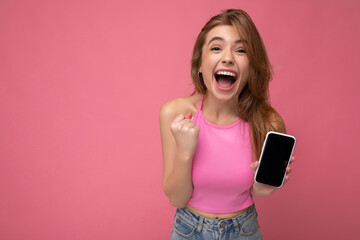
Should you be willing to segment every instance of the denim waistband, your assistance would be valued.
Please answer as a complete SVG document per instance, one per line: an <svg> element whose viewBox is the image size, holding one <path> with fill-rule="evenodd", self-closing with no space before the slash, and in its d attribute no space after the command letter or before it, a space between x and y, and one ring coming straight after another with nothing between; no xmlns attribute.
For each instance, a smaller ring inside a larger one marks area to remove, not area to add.
<svg viewBox="0 0 360 240"><path fill-rule="evenodd" d="M226 219L211 219L203 217L193 212L187 208L179 208L177 209L175 217L180 218L188 224L197 227L196 231L200 232L202 228L211 229L215 230L216 229L221 229L225 230L228 228L234 227L237 233L239 232L239 227L253 214L257 214L253 203L244 213L239 214L239 215L232 218Z"/></svg>

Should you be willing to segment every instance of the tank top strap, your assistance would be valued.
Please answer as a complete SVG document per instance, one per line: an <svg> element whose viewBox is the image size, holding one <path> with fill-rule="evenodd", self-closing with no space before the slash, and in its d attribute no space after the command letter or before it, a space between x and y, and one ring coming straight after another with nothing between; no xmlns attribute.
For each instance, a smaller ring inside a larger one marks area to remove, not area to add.
<svg viewBox="0 0 360 240"><path fill-rule="evenodd" d="M201 109L203 101L203 95L201 95L201 98L196 112L193 118L193 122L196 122L201 111Z"/></svg>

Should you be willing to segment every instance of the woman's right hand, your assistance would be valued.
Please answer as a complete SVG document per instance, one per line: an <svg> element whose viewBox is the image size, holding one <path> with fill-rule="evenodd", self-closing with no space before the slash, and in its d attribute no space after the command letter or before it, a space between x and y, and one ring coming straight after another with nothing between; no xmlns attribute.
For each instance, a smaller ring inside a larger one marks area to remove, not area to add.
<svg viewBox="0 0 360 240"><path fill-rule="evenodd" d="M193 154L195 151L198 142L199 128L195 123L191 121L192 113L190 112L186 114L179 114L173 121L170 126L171 131L175 139L177 148L180 151L184 154L194 155Z"/></svg>

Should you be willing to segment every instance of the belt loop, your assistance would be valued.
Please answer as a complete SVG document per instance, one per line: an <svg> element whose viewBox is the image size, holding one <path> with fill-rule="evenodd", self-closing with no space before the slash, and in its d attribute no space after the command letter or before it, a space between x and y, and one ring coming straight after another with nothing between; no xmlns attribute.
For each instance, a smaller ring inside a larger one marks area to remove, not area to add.
<svg viewBox="0 0 360 240"><path fill-rule="evenodd" d="M239 231L239 225L237 220L235 216L234 218L232 218L233 223L236 233L239 233L240 229Z"/></svg>
<svg viewBox="0 0 360 240"><path fill-rule="evenodd" d="M203 228L204 217L200 216L199 223L198 221L197 229L195 229L199 232L201 232L202 226Z"/></svg>

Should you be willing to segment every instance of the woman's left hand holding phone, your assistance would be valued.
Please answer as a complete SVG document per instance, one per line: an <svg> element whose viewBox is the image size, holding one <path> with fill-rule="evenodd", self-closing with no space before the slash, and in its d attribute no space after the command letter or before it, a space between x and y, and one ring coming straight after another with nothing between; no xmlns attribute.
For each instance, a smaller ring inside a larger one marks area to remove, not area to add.
<svg viewBox="0 0 360 240"><path fill-rule="evenodd" d="M279 188L269 185L255 182L254 183L251 189L251 195L254 197L265 197L270 195L274 192L279 189ZM289 176L287 175L291 173L292 169L289 164L289 166L286 169L286 175L284 181L284 186L289 180ZM259 165L259 161L255 161L257 162L253 162L250 167L251 167L252 171L255 173ZM295 156L292 156L290 160L290 164L292 164L295 160Z"/></svg>

